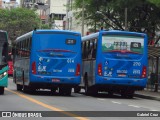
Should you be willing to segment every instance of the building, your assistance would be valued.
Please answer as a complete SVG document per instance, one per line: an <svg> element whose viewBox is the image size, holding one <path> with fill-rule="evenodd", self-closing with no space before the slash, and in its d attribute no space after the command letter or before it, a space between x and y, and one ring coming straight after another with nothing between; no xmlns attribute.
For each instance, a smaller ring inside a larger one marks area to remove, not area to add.
<svg viewBox="0 0 160 120"><path fill-rule="evenodd" d="M52 29L64 29L64 22L63 21L66 15L67 7L66 8L67 0L48 0L48 4L50 5L50 16L52 24Z"/></svg>
<svg viewBox="0 0 160 120"><path fill-rule="evenodd" d="M88 35L88 27L84 24L84 20L83 11L82 14L82 19L80 20L75 18L74 15L74 10L71 8L73 8L73 4L74 0L67 0L67 13L65 21L66 25L65 23L65 29L68 29L74 31L81 32L82 36L86 35L87 33ZM83 4L83 1L82 2Z"/></svg>
<svg viewBox="0 0 160 120"><path fill-rule="evenodd" d="M51 23L52 25L52 29L65 29L80 32L84 34L84 35L87 34L87 30L88 30L87 26L84 25L84 20L83 22L80 20L75 19L75 17L73 15L74 11L72 9L73 4L74 0L21 0L20 4L21 4L22 7L33 8L37 8L37 13L39 14L43 24L46 24ZM78 24L78 22L81 22L81 24Z"/></svg>
<svg viewBox="0 0 160 120"><path fill-rule="evenodd" d="M10 9L18 7L18 2L17 4L16 0L11 0L8 2L3 1L5 0L0 0L0 9Z"/></svg>
<svg viewBox="0 0 160 120"><path fill-rule="evenodd" d="M36 8L36 12L39 14L42 24L47 24L49 21L50 7L49 3L48 5L48 0L20 0L20 5L21 7L25 7L29 9L31 9Z"/></svg>

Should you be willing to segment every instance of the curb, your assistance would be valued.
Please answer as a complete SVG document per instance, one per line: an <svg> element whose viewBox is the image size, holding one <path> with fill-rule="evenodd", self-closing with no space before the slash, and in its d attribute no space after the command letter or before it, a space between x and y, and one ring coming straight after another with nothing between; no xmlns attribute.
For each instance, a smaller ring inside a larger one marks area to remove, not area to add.
<svg viewBox="0 0 160 120"><path fill-rule="evenodd" d="M160 97L151 96L142 94L135 93L134 96L137 97L147 99L160 101Z"/></svg>

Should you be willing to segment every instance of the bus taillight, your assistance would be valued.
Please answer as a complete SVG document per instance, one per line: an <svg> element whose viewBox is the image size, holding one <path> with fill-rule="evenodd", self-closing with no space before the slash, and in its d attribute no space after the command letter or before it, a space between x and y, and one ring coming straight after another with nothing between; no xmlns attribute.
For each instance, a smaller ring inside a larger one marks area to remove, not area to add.
<svg viewBox="0 0 160 120"><path fill-rule="evenodd" d="M147 71L146 66L143 66L142 72L142 76L140 77L145 78L146 78Z"/></svg>
<svg viewBox="0 0 160 120"><path fill-rule="evenodd" d="M32 74L36 74L36 62L33 62L32 65Z"/></svg>
<svg viewBox="0 0 160 120"><path fill-rule="evenodd" d="M102 64L98 64L98 75L102 76Z"/></svg>
<svg viewBox="0 0 160 120"><path fill-rule="evenodd" d="M76 76L79 76L80 74L80 64L77 64L76 69Z"/></svg>

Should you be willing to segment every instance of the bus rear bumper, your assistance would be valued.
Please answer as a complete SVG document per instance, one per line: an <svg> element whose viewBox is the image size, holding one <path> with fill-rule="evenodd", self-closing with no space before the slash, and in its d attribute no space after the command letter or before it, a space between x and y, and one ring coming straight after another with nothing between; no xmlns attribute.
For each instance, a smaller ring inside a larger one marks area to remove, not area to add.
<svg viewBox="0 0 160 120"><path fill-rule="evenodd" d="M64 85L66 85L75 86L80 84L80 76L76 77L63 77L49 76L32 76L32 79L30 79L30 83L34 84L33 83L39 84L38 83L42 84L40 83L45 84L51 84L55 86Z"/></svg>
<svg viewBox="0 0 160 120"><path fill-rule="evenodd" d="M147 79L145 78L141 79L137 79L129 78L131 79L123 78L110 78L102 77L98 77L98 78L95 83L95 85L108 85L112 86L110 85L115 86L127 86L134 87L136 89L142 89L146 87Z"/></svg>

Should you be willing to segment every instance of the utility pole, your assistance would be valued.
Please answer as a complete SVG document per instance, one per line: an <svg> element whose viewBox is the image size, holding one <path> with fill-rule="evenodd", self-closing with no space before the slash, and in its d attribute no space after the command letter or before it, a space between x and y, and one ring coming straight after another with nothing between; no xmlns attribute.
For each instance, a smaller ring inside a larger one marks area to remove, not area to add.
<svg viewBox="0 0 160 120"><path fill-rule="evenodd" d="M84 0L82 2L82 26L81 33L83 37L84 35Z"/></svg>
<svg viewBox="0 0 160 120"><path fill-rule="evenodd" d="M128 15L127 17L128 12L127 14L128 10L126 6L125 11L125 30L128 30L128 19L127 21Z"/></svg>

